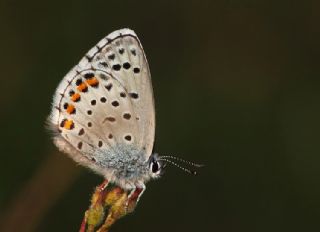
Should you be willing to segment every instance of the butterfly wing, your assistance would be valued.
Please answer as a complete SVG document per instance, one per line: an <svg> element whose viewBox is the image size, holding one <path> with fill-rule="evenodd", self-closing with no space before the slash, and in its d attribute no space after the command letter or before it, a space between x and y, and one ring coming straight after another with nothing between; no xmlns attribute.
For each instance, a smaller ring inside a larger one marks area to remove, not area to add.
<svg viewBox="0 0 320 232"><path fill-rule="evenodd" d="M70 154L78 161L84 157L89 160L95 161L93 155L97 149L107 149L112 150L116 144L132 144L137 149L143 151L147 160L151 154L154 142L155 122L154 102L149 67L142 47L137 36L132 30L124 29L111 33L90 50L80 62L64 78L58 87L54 96L53 107L49 120L52 128L58 133L56 143L59 148Z"/></svg>

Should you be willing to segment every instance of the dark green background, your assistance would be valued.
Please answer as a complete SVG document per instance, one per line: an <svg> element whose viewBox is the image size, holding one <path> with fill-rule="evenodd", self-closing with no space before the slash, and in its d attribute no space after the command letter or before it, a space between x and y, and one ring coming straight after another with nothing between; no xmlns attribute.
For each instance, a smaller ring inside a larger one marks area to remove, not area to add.
<svg viewBox="0 0 320 232"><path fill-rule="evenodd" d="M173 154L206 164L197 177L189 176L174 168L168 169L164 177L157 181L150 182L134 214L124 218L113 227L112 231L224 231L228 232L247 231L320 231L320 225L320 147L319 143L320 119L320 82L319 78L320 36L320 1L245 0L189 1L109 1L105 0L83 1L45 1L1 0L0 5L1 63L0 101L1 105L0 220L2 226L9 223L9 218L16 214L21 204L15 207L15 203L36 199L29 203L30 208L22 210L23 224L19 218L13 223L21 229L2 227L10 231L77 231L94 187L103 179L70 161L65 155L58 153L44 127L44 122L50 110L51 99L57 85L63 77L95 43L114 30L127 27L136 31L145 49L151 70L155 95L157 122L155 151L165 154ZM36 190L24 192L43 168L51 178ZM48 207L32 220L28 218L39 205L37 199L48 202ZM50 169L51 159L58 163L58 167ZM55 197L50 196L56 191L62 192ZM65 179L70 179L67 184L63 185Z"/></svg>

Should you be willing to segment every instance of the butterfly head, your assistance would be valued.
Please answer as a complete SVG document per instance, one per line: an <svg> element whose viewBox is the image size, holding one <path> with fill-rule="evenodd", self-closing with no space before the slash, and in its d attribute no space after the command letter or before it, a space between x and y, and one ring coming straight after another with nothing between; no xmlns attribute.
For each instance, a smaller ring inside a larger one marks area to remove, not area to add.
<svg viewBox="0 0 320 232"><path fill-rule="evenodd" d="M153 178L159 178L162 173L164 167L158 158L158 154L152 154L149 159L148 164L150 176Z"/></svg>

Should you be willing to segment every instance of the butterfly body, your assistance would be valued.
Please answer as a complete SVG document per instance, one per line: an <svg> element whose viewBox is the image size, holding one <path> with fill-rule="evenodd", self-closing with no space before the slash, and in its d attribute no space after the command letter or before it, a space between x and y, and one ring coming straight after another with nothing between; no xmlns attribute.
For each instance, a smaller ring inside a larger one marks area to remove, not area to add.
<svg viewBox="0 0 320 232"><path fill-rule="evenodd" d="M134 32L128 29L123 29L111 33L90 50L81 60L64 78L59 85L54 96L52 111L49 120L50 127L55 132L54 141L58 148L68 154L76 161L102 175L110 182L114 183L125 189L132 189L136 187L143 187L148 180L159 176L159 170L154 170L154 164L157 163L156 156L151 154L154 142L155 124L154 102L149 67L143 50L139 40Z"/></svg>

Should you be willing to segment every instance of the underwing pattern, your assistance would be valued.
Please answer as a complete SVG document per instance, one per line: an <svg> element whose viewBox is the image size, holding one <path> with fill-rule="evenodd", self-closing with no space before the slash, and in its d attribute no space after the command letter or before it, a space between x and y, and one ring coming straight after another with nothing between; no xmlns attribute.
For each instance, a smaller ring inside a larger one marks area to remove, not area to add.
<svg viewBox="0 0 320 232"><path fill-rule="evenodd" d="M153 177L157 177L159 173L152 172L149 164L157 158L152 153L155 130L155 116L154 103L150 72L146 57L140 42L135 32L129 29L122 29L113 32L97 43L63 79L56 90L52 105L52 110L48 120L50 127L54 132L54 141L58 148L68 154L76 161L102 175L109 181L117 184L125 189L132 189L138 187L144 188L144 183Z"/></svg>

